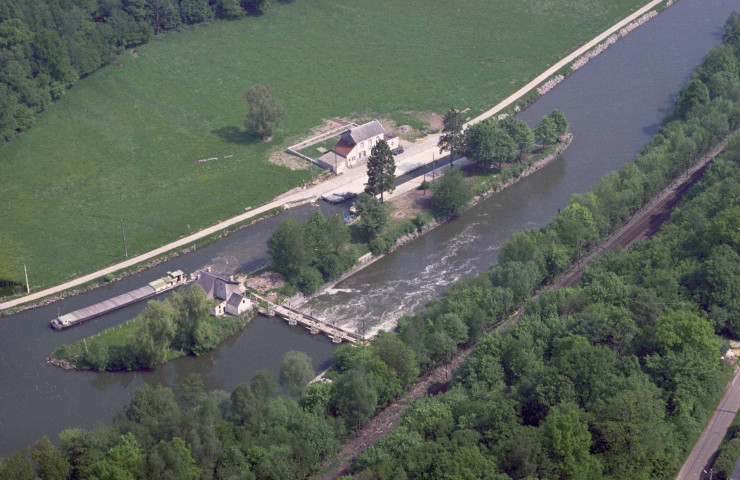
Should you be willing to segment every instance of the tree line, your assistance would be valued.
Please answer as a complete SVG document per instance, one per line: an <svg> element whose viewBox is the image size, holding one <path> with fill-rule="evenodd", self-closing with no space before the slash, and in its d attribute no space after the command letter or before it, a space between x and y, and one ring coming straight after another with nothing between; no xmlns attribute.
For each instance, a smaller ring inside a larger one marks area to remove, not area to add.
<svg viewBox="0 0 740 480"><path fill-rule="evenodd" d="M348 246L350 239L350 230L339 214L327 218L320 212L316 210L305 223L300 223L290 218L283 220L268 240L267 247L272 259L272 268L285 277L289 291L297 289L307 293L312 293L325 282L335 279L354 265L357 259L356 251Z"/></svg>
<svg viewBox="0 0 740 480"><path fill-rule="evenodd" d="M554 144L569 132L569 123L564 113L558 109L543 117L533 132L524 121L509 116L497 121L491 117L472 125L463 131L463 123L458 110L452 109L444 116L443 122L444 126L438 145L441 151L449 151L451 166L459 155L464 155L482 169L487 170L494 168L500 173L503 181L505 174L517 176L526 168L524 155L534 149L536 140L540 141L541 149ZM449 168L438 181L430 185L433 192L431 202L435 214L440 217L455 216L465 210L475 193L468 183L459 169ZM502 165L519 161L518 168L504 173Z"/></svg>
<svg viewBox="0 0 740 480"><path fill-rule="evenodd" d="M530 151L535 146L535 140L539 140L543 146L555 144L558 139L569 131L569 124L564 113L559 110L555 110L549 114L543 117L533 132L525 122L510 116L498 121L492 118L487 119L472 125L465 130L461 139L453 140L451 146L449 138L454 132L444 132L440 142L444 142L442 147L452 151L459 148L469 159L474 161L476 165L482 168L500 167L505 163L510 163L516 160L522 162L523 154ZM459 116L456 110L451 110L445 118ZM449 121L454 125L458 125L459 121L455 122Z"/></svg>
<svg viewBox="0 0 740 480"><path fill-rule="evenodd" d="M500 479L547 478L620 478L641 479L674 478L722 394L729 367L723 366L719 331L737 338L740 332L727 329L737 319L740 282L740 236L737 229L740 192L740 136L735 136L721 158L717 159L657 235L626 250L604 254L587 267L578 287L547 291L525 305L522 320L514 326L486 335L455 375L449 392L414 403L396 429L358 458L352 479L420 478L485 478ZM442 335L444 341L431 342L426 351L439 356L446 350L428 348L445 343L451 353L466 329L477 333L476 319L487 314L469 304L490 302L494 294L479 294L495 278L515 275L522 262L504 257L487 275L458 286L434 307L447 312L434 321L441 324L432 335ZM733 431L717 468L725 475L732 472L737 455L737 431ZM430 318L428 310L420 321L409 317L398 327L402 338L410 325L419 325L408 338L416 338ZM457 290L454 312L463 312L465 321L453 321L444 305ZM528 274L519 275L526 290L539 269L531 262ZM516 301L511 292L496 303L505 307ZM426 350L419 342L416 352Z"/></svg>
<svg viewBox="0 0 740 480"><path fill-rule="evenodd" d="M623 252L606 255L587 269L578 288L548 291L526 304L522 321L511 328L488 335L485 331L509 315L512 309L578 257L579 247L595 242L682 171L695 155L706 151L735 125L737 88L720 91L669 118L644 151L620 171L608 175L587 194L575 196L567 208L546 227L517 234L503 246L498 263L485 273L458 283L417 315L400 318L397 332L381 333L369 347L339 346L331 381L305 385L305 360L293 359L280 378L298 399L279 395L273 376L259 371L249 384L241 384L232 392L205 392L198 378L190 378L174 389L141 387L109 426L90 431L73 429L62 432L58 448L43 440L3 461L0 471L2 478L158 478L279 479L304 478L339 448L340 441L428 370L452 357L460 347L481 341L454 379L450 392L415 403L396 429L359 458L353 468L353 478L600 478L669 478L676 471L721 394L720 343L714 333L733 326L737 307L739 230L737 210L740 140L735 138L657 237ZM740 23L737 13L728 20L726 42L731 41Z"/></svg>
<svg viewBox="0 0 740 480"><path fill-rule="evenodd" d="M82 78L109 63L114 55L127 48L146 43L155 35L187 25L198 24L214 18L233 19L260 12L269 5L269 0L93 0L81 1L59 0L0 0L0 143L8 140L31 126L35 115L64 94L65 90Z"/></svg>

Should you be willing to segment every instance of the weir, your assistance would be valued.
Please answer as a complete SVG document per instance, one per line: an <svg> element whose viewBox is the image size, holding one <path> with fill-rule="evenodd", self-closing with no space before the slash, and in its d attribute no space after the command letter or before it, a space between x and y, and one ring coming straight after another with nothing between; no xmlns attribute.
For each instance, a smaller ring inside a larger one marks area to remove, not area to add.
<svg viewBox="0 0 740 480"><path fill-rule="evenodd" d="M328 336L336 344L346 341L365 345L369 345L369 340L359 335L337 326L332 322L320 319L316 317L288 306L276 304L252 292L251 296L258 301L258 311L267 316L278 316L284 319L292 326L302 325L309 330L311 334L317 334L322 333Z"/></svg>

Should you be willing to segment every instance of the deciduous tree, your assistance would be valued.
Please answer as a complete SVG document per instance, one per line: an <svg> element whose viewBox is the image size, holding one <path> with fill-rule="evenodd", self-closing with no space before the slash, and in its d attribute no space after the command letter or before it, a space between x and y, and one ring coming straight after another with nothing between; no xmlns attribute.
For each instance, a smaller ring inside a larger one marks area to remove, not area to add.
<svg viewBox="0 0 740 480"><path fill-rule="evenodd" d="M544 436L544 443L549 457L543 466L543 478L582 480L597 478L601 473L602 468L600 462L590 454L591 436L586 423L581 417L585 413L572 403L565 403L552 408L541 426Z"/></svg>
<svg viewBox="0 0 740 480"><path fill-rule="evenodd" d="M696 106L708 103L710 99L709 91L706 85L698 78L693 78L682 90L676 103L674 114L681 118L685 118L687 113Z"/></svg>
<svg viewBox="0 0 740 480"><path fill-rule="evenodd" d="M470 187L465 180L459 168L451 168L447 170L439 181L433 184L432 204L436 212L441 215L459 215L472 198L472 193Z"/></svg>
<svg viewBox="0 0 740 480"><path fill-rule="evenodd" d="M491 164L494 153L495 135L497 128L495 124L492 120L488 119L472 125L465 130L465 152L466 156L480 166L487 166Z"/></svg>
<svg viewBox="0 0 740 480"><path fill-rule="evenodd" d="M527 124L523 121L510 117L503 119L500 123L501 128L507 132L518 148L518 159L522 161L522 155L528 151L534 144L535 139L534 134Z"/></svg>
<svg viewBox="0 0 740 480"><path fill-rule="evenodd" d="M550 225L557 233L562 242L573 250L578 248L579 244L586 245L596 240L598 235L598 231L591 212L585 207L578 204L571 203L559 214L551 221Z"/></svg>
<svg viewBox="0 0 740 480"><path fill-rule="evenodd" d="M376 198L370 195L365 195L355 205L357 211L360 217L359 227L364 236L368 239L374 238L385 226L388 220L389 215L387 207Z"/></svg>
<svg viewBox="0 0 740 480"><path fill-rule="evenodd" d="M176 437L169 441L162 441L158 443L148 457L148 470L152 478L156 478L164 480L196 480L201 475L201 470L195 463L191 450L188 446L182 439Z"/></svg>
<svg viewBox="0 0 740 480"><path fill-rule="evenodd" d="M31 454L31 456L35 465L35 469L39 477L45 480L66 480L71 472L71 466L58 449L49 441L48 437L44 436L41 439L34 443Z"/></svg>
<svg viewBox="0 0 740 480"><path fill-rule="evenodd" d="M544 144L555 144L558 138L558 129L554 120L548 116L544 116L534 130L535 137L539 139Z"/></svg>
<svg viewBox="0 0 740 480"><path fill-rule="evenodd" d="M249 111L245 123L246 131L254 135L259 135L263 141L267 139L279 125L285 114L284 108L272 97L269 86L261 84L257 84L246 91L243 95L248 104Z"/></svg>
<svg viewBox="0 0 740 480"><path fill-rule="evenodd" d="M335 391L334 395L336 411L344 420L349 428L353 429L367 421L374 414L378 399L378 395L366 373L359 369L351 369L340 377L335 383Z"/></svg>
<svg viewBox="0 0 740 480"><path fill-rule="evenodd" d="M274 269L287 277L293 277L297 276L307 263L304 245L303 229L300 224L291 218L287 218L280 223L276 230L268 240L267 245L269 254L272 257Z"/></svg>
<svg viewBox="0 0 740 480"><path fill-rule="evenodd" d="M311 360L305 353L297 351L289 351L284 355L279 374L279 382L284 387L293 395L298 396L315 376Z"/></svg>
<svg viewBox="0 0 740 480"><path fill-rule="evenodd" d="M569 123L564 113L560 109L555 109L549 114L549 118L554 122L558 136L564 135L568 132L569 128Z"/></svg>

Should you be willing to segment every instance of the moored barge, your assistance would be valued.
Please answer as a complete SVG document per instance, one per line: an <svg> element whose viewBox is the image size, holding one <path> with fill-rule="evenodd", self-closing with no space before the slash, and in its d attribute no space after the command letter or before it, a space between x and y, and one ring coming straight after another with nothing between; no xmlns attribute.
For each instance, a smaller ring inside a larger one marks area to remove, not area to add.
<svg viewBox="0 0 740 480"><path fill-rule="evenodd" d="M176 287L186 283L186 276L181 270L177 270L146 285L134 290L112 298L58 317L51 320L50 324L52 328L60 330L74 326L86 321L168 291Z"/></svg>

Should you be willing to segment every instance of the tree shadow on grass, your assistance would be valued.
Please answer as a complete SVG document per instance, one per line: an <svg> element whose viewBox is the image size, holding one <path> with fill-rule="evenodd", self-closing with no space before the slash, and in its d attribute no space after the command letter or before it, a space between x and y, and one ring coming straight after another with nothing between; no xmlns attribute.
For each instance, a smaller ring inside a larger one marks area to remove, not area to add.
<svg viewBox="0 0 740 480"><path fill-rule="evenodd" d="M236 126L226 126L211 131L211 133L216 135L220 138L230 143L244 144L244 145L256 143L260 141L259 136L250 134Z"/></svg>

